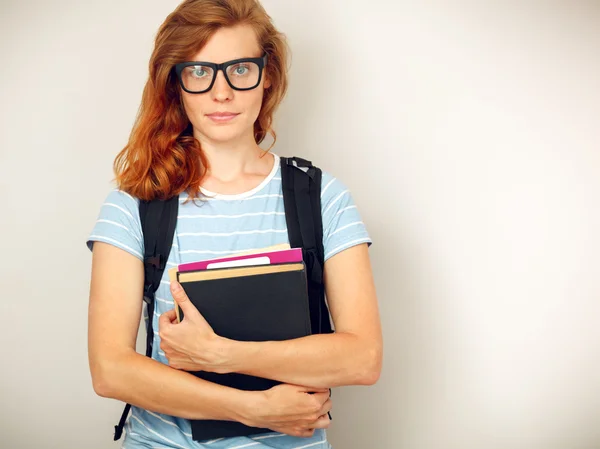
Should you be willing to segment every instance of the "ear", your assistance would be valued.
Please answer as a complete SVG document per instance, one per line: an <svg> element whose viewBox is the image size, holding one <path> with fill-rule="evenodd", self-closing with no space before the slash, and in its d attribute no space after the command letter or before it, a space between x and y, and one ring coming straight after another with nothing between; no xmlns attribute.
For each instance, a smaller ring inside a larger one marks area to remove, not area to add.
<svg viewBox="0 0 600 449"><path fill-rule="evenodd" d="M271 87L271 81L269 77L267 75L265 71L264 78L263 88L266 89L267 89Z"/></svg>

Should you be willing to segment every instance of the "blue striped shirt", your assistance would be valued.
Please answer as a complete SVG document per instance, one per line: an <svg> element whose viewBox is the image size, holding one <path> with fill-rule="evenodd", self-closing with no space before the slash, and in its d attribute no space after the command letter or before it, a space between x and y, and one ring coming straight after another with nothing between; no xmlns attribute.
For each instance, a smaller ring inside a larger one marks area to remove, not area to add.
<svg viewBox="0 0 600 449"><path fill-rule="evenodd" d="M223 195L203 190L209 200L184 203L188 195L185 191L181 195L173 245L161 283L157 291L153 325L155 331L152 358L165 364L169 364L160 348L160 338L157 331L159 316L174 307L167 270L179 264L215 258L283 243L289 243L284 208L279 157L275 155L275 163L269 175L255 189L236 195ZM138 407L134 406L126 424L122 448L126 449L158 447L162 448L211 449L271 448L286 449L330 449L325 429L317 429L311 438L295 437L276 432L244 437L225 438L217 440L197 442L192 439L190 422L185 419L148 411ZM326 260L349 247L363 243L371 244L371 240L363 223L349 191L342 182L323 171L322 188L323 241ZM88 248L92 251L93 241L102 241L118 247L143 260L144 245L138 208L139 200L120 190L111 190L101 208L98 219L87 241Z"/></svg>

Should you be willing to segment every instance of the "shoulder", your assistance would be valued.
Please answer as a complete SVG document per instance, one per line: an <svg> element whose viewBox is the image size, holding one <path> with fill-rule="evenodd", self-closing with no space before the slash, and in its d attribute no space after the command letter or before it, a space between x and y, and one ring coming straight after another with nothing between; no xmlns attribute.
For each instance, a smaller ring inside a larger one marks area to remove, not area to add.
<svg viewBox="0 0 600 449"><path fill-rule="evenodd" d="M339 212L346 207L355 207L352 194L346 183L342 180L329 172L322 170L321 189L321 202L323 215L326 216L333 210L334 211Z"/></svg>
<svg viewBox="0 0 600 449"><path fill-rule="evenodd" d="M323 238L325 253L325 261L341 251L364 242L371 246L372 242L349 188L343 181L329 172L322 170L321 187L321 208L323 220Z"/></svg>
<svg viewBox="0 0 600 449"><path fill-rule="evenodd" d="M140 200L126 192L118 189L113 189L107 194L102 208L108 208L102 212L110 213L111 208L117 208L122 212L134 218L133 215L140 215L138 214Z"/></svg>
<svg viewBox="0 0 600 449"><path fill-rule="evenodd" d="M131 195L119 189L113 189L109 191L100 207L96 222L86 242L89 249L92 250L94 241L100 241L114 245L130 253L143 260L143 240L139 215L139 200Z"/></svg>
<svg viewBox="0 0 600 449"><path fill-rule="evenodd" d="M320 170L322 171L321 188L321 195L322 199L329 200L334 198L345 192L349 192L349 190L342 180L336 177L328 171Z"/></svg>

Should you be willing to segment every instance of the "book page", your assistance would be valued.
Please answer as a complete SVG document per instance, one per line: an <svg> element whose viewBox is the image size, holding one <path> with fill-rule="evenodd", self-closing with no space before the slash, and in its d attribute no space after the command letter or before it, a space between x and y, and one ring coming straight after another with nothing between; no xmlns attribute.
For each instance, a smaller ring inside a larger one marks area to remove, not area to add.
<svg viewBox="0 0 600 449"><path fill-rule="evenodd" d="M269 265L246 267L240 267L225 269L206 270L194 272L184 272L179 274L179 282L182 284L188 282L216 279L220 279L247 276L292 271L299 271L305 268L303 263L291 263L293 264Z"/></svg>

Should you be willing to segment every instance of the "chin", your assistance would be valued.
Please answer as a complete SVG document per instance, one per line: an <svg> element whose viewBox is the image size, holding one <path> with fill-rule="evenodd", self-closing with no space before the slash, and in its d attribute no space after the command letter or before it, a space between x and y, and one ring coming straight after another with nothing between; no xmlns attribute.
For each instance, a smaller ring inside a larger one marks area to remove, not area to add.
<svg viewBox="0 0 600 449"><path fill-rule="evenodd" d="M209 138L214 141L219 141L221 142L235 140L240 136L240 132L233 127L229 128L222 126L220 127L215 127L211 129L206 133Z"/></svg>

